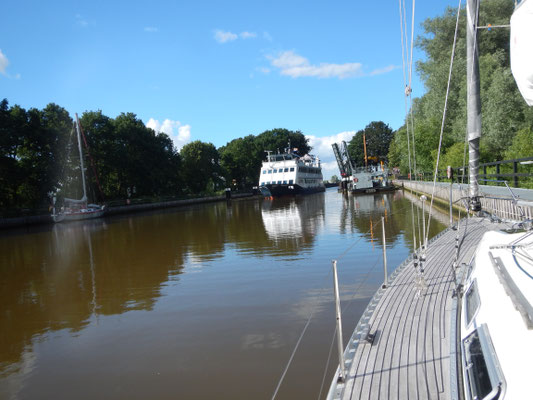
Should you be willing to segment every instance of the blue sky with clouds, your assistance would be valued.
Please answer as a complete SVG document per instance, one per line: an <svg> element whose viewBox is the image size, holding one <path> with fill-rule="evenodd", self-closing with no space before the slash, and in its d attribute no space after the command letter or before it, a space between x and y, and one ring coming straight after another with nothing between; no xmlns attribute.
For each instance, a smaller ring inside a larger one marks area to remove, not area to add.
<svg viewBox="0 0 533 400"><path fill-rule="evenodd" d="M1 5L0 22L0 97L26 108L42 108L52 101L67 109L70 113L101 109L108 116L115 117L122 112L133 112L150 127L170 134L178 148L189 141L200 140L221 146L235 138L279 127L301 131L309 137L316 153L326 163L325 178L337 172L330 145L333 141L347 139L372 121L382 120L395 129L402 126L405 114L400 30L399 3L395 1L242 1L50 1L7 1ZM457 7L457 2L441 0L416 3L415 35L425 18L441 15L447 6ZM413 96L423 95L423 88L415 78Z"/></svg>

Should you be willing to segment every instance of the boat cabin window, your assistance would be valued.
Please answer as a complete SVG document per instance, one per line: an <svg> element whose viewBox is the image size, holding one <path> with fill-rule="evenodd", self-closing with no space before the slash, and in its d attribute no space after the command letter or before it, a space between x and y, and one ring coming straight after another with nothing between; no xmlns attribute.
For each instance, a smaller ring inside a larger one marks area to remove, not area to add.
<svg viewBox="0 0 533 400"><path fill-rule="evenodd" d="M284 179L283 184L287 184L287 181L285 180Z"/></svg>
<svg viewBox="0 0 533 400"><path fill-rule="evenodd" d="M294 172L295 168L293 167L291 167L290 170L290 172Z"/></svg>
<svg viewBox="0 0 533 400"><path fill-rule="evenodd" d="M465 295L465 309L466 325L469 326L480 305L480 299L477 286L477 282L475 279L467 291Z"/></svg>
<svg viewBox="0 0 533 400"><path fill-rule="evenodd" d="M275 169L274 168L273 173L277 173L277 169Z"/></svg>
<svg viewBox="0 0 533 400"><path fill-rule="evenodd" d="M263 170L262 173L265 174L266 174L266 170Z"/></svg>
<svg viewBox="0 0 533 400"><path fill-rule="evenodd" d="M293 185L291 184L293 184L293 180L291 180L293 179L289 180L289 184Z"/></svg>
<svg viewBox="0 0 533 400"><path fill-rule="evenodd" d="M278 154L274 155L271 155L269 159L271 161L277 161L290 160L294 158L291 155L287 154Z"/></svg>
<svg viewBox="0 0 533 400"><path fill-rule="evenodd" d="M499 399L503 391L504 379L497 365L497 361L494 357L494 350L492 346L486 325L482 324L480 327L463 340L463 347L465 359L464 371L468 385L467 391L470 399L483 399L487 398L494 399Z"/></svg>
<svg viewBox="0 0 533 400"><path fill-rule="evenodd" d="M285 167L284 172L288 172L288 168L286 168Z"/></svg>
<svg viewBox="0 0 533 400"><path fill-rule="evenodd" d="M272 170L268 170L268 173L271 174L272 172Z"/></svg>

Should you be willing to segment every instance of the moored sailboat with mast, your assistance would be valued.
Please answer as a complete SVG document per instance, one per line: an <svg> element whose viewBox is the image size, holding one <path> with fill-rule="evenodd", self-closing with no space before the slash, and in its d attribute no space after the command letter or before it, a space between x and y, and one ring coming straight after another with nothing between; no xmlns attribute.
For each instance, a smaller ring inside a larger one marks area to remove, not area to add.
<svg viewBox="0 0 533 400"><path fill-rule="evenodd" d="M55 205L56 201L54 196L53 201L53 209L52 218L54 222L73 221L88 219L98 218L103 216L105 211L105 206L94 204L89 204L87 195L85 171L83 154L81 140L81 125L77 114L75 114L75 123L74 121L78 145L83 194L81 199L64 198L64 205L57 211Z"/></svg>

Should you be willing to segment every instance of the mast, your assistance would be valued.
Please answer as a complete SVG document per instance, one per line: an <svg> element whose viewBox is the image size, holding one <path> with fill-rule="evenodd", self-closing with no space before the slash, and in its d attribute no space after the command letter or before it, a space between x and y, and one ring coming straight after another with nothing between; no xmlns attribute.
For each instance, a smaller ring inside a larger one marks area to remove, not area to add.
<svg viewBox="0 0 533 400"><path fill-rule="evenodd" d="M469 194L470 209L473 211L481 211L481 204L479 198L479 186L478 182L479 160L479 147L481 132L481 109L480 92L479 69L477 38L478 12L479 8L479 0L467 0L467 127L469 146L469 175L470 179Z"/></svg>
<svg viewBox="0 0 533 400"><path fill-rule="evenodd" d="M79 119L77 113L75 114L76 120L76 126L78 145L80 161L82 179L83 189L83 196L82 200L87 201L86 185L85 176L85 172L83 156L82 148L81 143L80 127L79 126L80 124Z"/></svg>
<svg viewBox="0 0 533 400"><path fill-rule="evenodd" d="M367 155L366 142L366 138L364 130L363 132L363 139L364 149L364 153L365 167L367 167Z"/></svg>

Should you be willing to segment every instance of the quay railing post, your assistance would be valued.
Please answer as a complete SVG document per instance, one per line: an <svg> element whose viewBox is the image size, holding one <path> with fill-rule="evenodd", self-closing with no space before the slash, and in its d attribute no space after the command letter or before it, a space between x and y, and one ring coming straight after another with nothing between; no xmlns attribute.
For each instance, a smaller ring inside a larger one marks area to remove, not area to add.
<svg viewBox="0 0 533 400"><path fill-rule="evenodd" d="M385 224L385 220L383 216L382 217L382 224L383 244L383 256L384 276L384 282L382 286L383 290L384 289L388 286L388 279L387 264L386 243Z"/></svg>
<svg viewBox="0 0 533 400"><path fill-rule="evenodd" d="M513 164L514 183L514 187L517 188L519 187L518 180L519 179L517 175L518 173L518 162L514 161Z"/></svg>
<svg viewBox="0 0 533 400"><path fill-rule="evenodd" d="M341 307L340 309L340 298L338 285L337 268L337 260L332 260L333 273L334 287L335 300L336 312L337 336L338 349L339 359L339 365L340 375L338 378L338 382L345 382L345 375L344 350L342 334Z"/></svg>

